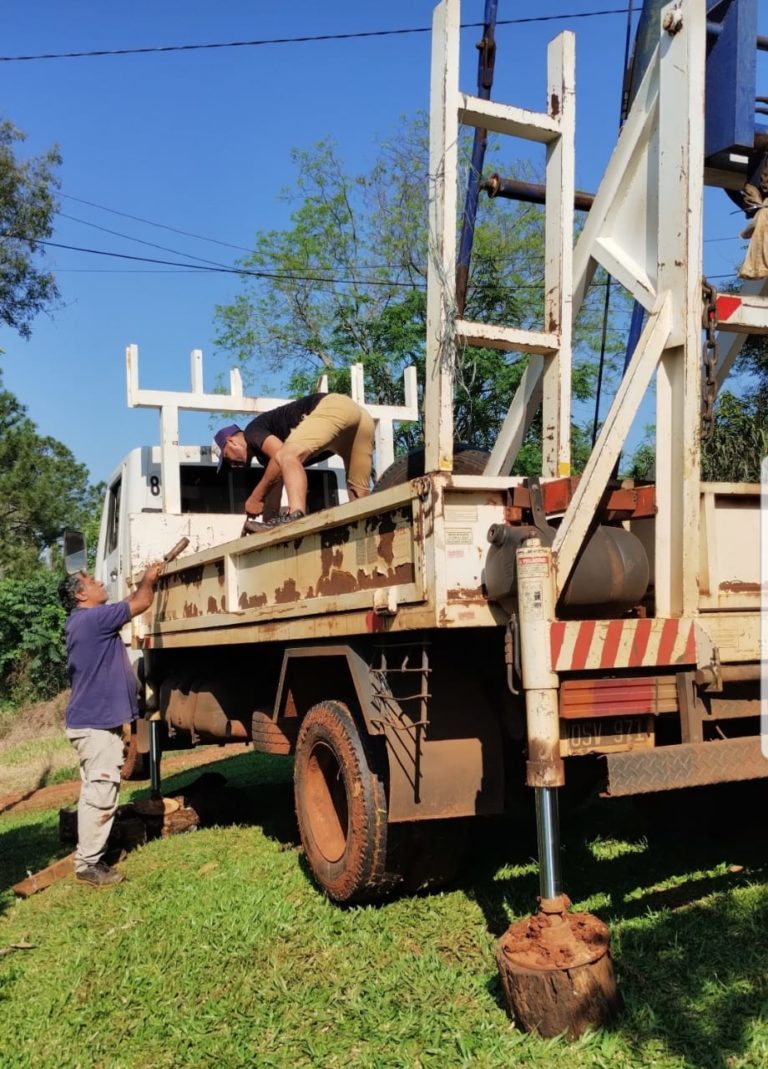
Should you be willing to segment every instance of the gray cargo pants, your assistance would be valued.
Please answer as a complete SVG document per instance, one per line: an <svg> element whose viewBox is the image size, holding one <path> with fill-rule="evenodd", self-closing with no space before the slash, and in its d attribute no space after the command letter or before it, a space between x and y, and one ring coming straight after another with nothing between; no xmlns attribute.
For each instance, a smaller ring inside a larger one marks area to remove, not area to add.
<svg viewBox="0 0 768 1069"><path fill-rule="evenodd" d="M119 795L120 773L124 759L124 754L121 730L83 729L68 729L65 734L77 752L80 764L81 788L78 807L78 846L75 859L75 871L79 872L89 866L95 865L102 859L113 823Z"/></svg>

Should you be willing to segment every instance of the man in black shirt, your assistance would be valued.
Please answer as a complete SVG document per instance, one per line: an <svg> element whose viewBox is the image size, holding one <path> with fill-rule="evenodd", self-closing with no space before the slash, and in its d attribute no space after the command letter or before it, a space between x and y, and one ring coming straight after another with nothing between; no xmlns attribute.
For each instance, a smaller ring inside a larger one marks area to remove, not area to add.
<svg viewBox="0 0 768 1069"><path fill-rule="evenodd" d="M329 453L338 454L344 462L350 499L369 495L374 433L374 424L368 413L345 395L316 393L258 415L243 430L234 424L221 428L213 438L220 451L219 471L225 463L235 467L249 465L254 456L265 466L264 474L245 503L246 514L256 517L263 512L266 495L282 479L288 499L288 514L269 521L270 526L304 517L307 510L307 478L304 466Z"/></svg>

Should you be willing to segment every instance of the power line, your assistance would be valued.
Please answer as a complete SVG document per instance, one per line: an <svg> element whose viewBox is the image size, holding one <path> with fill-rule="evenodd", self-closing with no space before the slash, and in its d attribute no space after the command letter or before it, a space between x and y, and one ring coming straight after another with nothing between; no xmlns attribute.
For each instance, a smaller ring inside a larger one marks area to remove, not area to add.
<svg viewBox="0 0 768 1069"><path fill-rule="evenodd" d="M64 193L59 192L58 195L85 205L154 227L165 229L178 234L200 240L210 242L239 251L254 254L254 249L233 244L197 234L140 217ZM154 248L221 266L226 266L210 260L137 238L64 213L60 211L56 213L64 218L87 225L113 235L142 243ZM358 266L358 270L398 269L389 264L370 263ZM324 270L311 264L303 264L303 268L309 270ZM401 271L406 266L402 264Z"/></svg>
<svg viewBox="0 0 768 1069"><path fill-rule="evenodd" d="M385 30L378 30L238 41L112 49L82 51L74 52L0 56L0 62L8 62L99 57L196 51L230 48L250 47L364 39L430 33L432 27L413 27ZM535 16L497 21L496 26L542 23L567 19L580 19L627 13L627 8ZM461 23L461 29L483 27L482 22Z"/></svg>
<svg viewBox="0 0 768 1069"><path fill-rule="evenodd" d="M107 228L87 220L81 219L59 211L57 215L62 218L88 226L108 234L136 242L146 246L177 255L185 256L209 265L219 267L229 266L196 255L160 245L149 241Z"/></svg>
<svg viewBox="0 0 768 1069"><path fill-rule="evenodd" d="M298 275L261 271L252 269L222 266L210 266L177 262L89 248L37 239L36 244L65 250L184 269L188 272L201 272L243 275L282 281L302 281L345 285L376 286L407 288L425 288L426 284L419 284L409 281L387 280L370 280L350 278L321 277L306 275ZM711 279L737 278L735 273L707 275ZM516 288L540 288L541 284L529 285L516 283ZM0 234L0 237L15 238L14 234ZM603 286L607 283L593 283L592 286Z"/></svg>
<svg viewBox="0 0 768 1069"><path fill-rule="evenodd" d="M57 195L84 205L98 209L118 216L185 236L209 242L239 251L251 253L253 249L214 238L201 235L141 217L62 192L58 190Z"/></svg>
<svg viewBox="0 0 768 1069"><path fill-rule="evenodd" d="M353 285L414 288L413 283L393 280L364 280L352 278L332 278L261 271L253 269L211 265L211 266L172 261L70 245L46 240L36 239L38 245L102 256L179 268L190 270L250 276L281 281L299 281ZM15 238L19 235L3 234L2 237Z"/></svg>

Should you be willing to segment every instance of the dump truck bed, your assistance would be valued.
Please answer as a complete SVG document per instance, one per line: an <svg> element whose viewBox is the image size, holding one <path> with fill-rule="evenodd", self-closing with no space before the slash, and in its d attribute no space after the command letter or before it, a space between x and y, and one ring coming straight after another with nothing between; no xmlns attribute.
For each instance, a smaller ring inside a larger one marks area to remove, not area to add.
<svg viewBox="0 0 768 1069"><path fill-rule="evenodd" d="M482 582L490 526L507 522L520 479L435 474L312 515L293 523L182 557L166 568L153 609L138 622L136 638L146 649L262 641L294 641L420 629L506 626L508 614L485 599ZM724 660L757 660L759 631L759 486L705 483L702 487L702 571L700 620ZM653 519L627 520L644 542L653 568Z"/></svg>

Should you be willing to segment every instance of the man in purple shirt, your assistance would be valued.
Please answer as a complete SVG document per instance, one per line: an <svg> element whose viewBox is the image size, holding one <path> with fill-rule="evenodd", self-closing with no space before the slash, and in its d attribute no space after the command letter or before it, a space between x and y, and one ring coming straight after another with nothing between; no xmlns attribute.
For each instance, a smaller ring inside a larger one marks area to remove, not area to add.
<svg viewBox="0 0 768 1069"><path fill-rule="evenodd" d="M123 755L122 726L131 723L138 716L136 680L120 635L121 629L131 618L144 612L152 603L161 565L155 564L149 567L131 596L116 604L107 604L108 595L103 583L82 572L71 575L59 585L59 596L69 615L65 626L71 693L66 712L66 735L77 752L80 764L81 788L78 809L78 846L75 859L76 880L98 887L113 886L125 877L103 861L117 805Z"/></svg>

